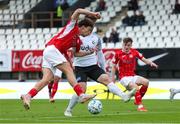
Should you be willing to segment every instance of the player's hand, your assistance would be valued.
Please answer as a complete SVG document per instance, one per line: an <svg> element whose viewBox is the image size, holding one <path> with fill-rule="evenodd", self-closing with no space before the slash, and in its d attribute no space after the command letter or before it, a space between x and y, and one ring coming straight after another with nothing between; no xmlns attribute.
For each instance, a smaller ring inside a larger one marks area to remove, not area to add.
<svg viewBox="0 0 180 124"><path fill-rule="evenodd" d="M111 79L111 80L114 84L116 80L115 81L114 75Z"/></svg>
<svg viewBox="0 0 180 124"><path fill-rule="evenodd" d="M100 19L101 17L100 13L98 12L93 12L91 16L95 17L96 19Z"/></svg>
<svg viewBox="0 0 180 124"><path fill-rule="evenodd" d="M158 65L153 62L152 63L151 61L150 66L156 68L157 70L158 66Z"/></svg>
<svg viewBox="0 0 180 124"><path fill-rule="evenodd" d="M90 54L94 53L98 51L97 47L93 48L89 50L89 54Z"/></svg>

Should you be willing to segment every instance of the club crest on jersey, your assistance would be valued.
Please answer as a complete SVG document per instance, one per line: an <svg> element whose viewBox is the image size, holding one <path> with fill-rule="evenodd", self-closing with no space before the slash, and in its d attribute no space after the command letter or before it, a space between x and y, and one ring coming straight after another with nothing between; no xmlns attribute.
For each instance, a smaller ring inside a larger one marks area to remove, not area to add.
<svg viewBox="0 0 180 124"><path fill-rule="evenodd" d="M95 44L95 41L92 41L92 44Z"/></svg>
<svg viewBox="0 0 180 124"><path fill-rule="evenodd" d="M131 58L133 58L133 55L131 54L128 56Z"/></svg>

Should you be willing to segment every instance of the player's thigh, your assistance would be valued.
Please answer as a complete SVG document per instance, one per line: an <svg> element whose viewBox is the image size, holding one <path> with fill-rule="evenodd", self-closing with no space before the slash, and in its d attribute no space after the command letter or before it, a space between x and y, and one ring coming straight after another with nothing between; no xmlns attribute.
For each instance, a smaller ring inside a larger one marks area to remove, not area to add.
<svg viewBox="0 0 180 124"><path fill-rule="evenodd" d="M55 46L51 45L51 46L46 47L43 53L43 59L44 59L50 64L54 67L65 62L67 62L66 58L62 55L62 54Z"/></svg>
<svg viewBox="0 0 180 124"><path fill-rule="evenodd" d="M67 75L68 74L72 74L73 72L72 68L69 63L70 62L64 62L62 63L55 66L55 67L66 74Z"/></svg>
<svg viewBox="0 0 180 124"><path fill-rule="evenodd" d="M62 75L62 71L61 71L58 69L56 69L54 76L54 80L55 82L59 82L60 78L61 80Z"/></svg>
<svg viewBox="0 0 180 124"><path fill-rule="evenodd" d="M97 65L95 65L91 66L91 67L88 72L87 71L88 77L89 77L95 81L99 82L100 83L104 82L105 78L107 81L108 76L106 74L104 70Z"/></svg>
<svg viewBox="0 0 180 124"><path fill-rule="evenodd" d="M133 90L131 89L136 88L137 91L139 88L139 87L136 83L130 82L126 88L128 90Z"/></svg>
<svg viewBox="0 0 180 124"><path fill-rule="evenodd" d="M53 76L53 71L51 69L47 68L42 68L43 76L42 81L44 82L48 82L52 80L53 80L54 74Z"/></svg>
<svg viewBox="0 0 180 124"><path fill-rule="evenodd" d="M125 76L127 77L123 77L120 81L120 82L126 89L130 89L135 88L138 86L135 84L135 80L133 76Z"/></svg>
<svg viewBox="0 0 180 124"><path fill-rule="evenodd" d="M148 86L149 84L149 80L141 76L138 76L136 82L136 83L138 86L143 85Z"/></svg>
<svg viewBox="0 0 180 124"><path fill-rule="evenodd" d="M87 76L86 72L87 70L83 67L77 67L76 65L75 69L75 73L76 79L78 83L85 82L87 82Z"/></svg>

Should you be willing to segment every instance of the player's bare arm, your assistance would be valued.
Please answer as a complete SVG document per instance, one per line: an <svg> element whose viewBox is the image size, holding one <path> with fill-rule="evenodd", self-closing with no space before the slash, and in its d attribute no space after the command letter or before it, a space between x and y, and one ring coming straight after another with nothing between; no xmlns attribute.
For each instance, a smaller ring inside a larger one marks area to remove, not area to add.
<svg viewBox="0 0 180 124"><path fill-rule="evenodd" d="M111 74L112 72L112 76L111 79L112 77L112 82L115 82L115 77L116 69L116 65L114 63L112 66Z"/></svg>
<svg viewBox="0 0 180 124"><path fill-rule="evenodd" d="M151 61L143 57L142 60L142 61L148 65L152 66L150 67L155 67L157 70L158 66L158 65Z"/></svg>
<svg viewBox="0 0 180 124"><path fill-rule="evenodd" d="M71 19L74 20L78 20L80 14L88 15L89 16L97 18L95 19L100 19L101 17L99 13L97 12L91 12L91 11L84 9L82 9L78 8L80 9L76 9L74 13L72 14Z"/></svg>
<svg viewBox="0 0 180 124"><path fill-rule="evenodd" d="M92 54L96 51L95 50L91 50L89 51L84 51L74 52L74 56L77 57L81 57Z"/></svg>

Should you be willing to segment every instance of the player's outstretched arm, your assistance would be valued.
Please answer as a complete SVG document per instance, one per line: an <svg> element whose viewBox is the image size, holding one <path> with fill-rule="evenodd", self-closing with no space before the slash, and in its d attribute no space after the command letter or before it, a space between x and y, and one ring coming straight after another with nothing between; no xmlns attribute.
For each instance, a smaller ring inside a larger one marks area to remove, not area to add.
<svg viewBox="0 0 180 124"><path fill-rule="evenodd" d="M158 66L158 65L151 61L143 57L142 60L142 61L148 65L152 66L150 67L155 67L157 70Z"/></svg>
<svg viewBox="0 0 180 124"><path fill-rule="evenodd" d="M89 55L94 53L95 51L96 50L92 50L90 51L83 51L75 52L74 50L74 56L77 57L81 57Z"/></svg>
<svg viewBox="0 0 180 124"><path fill-rule="evenodd" d="M100 19L101 17L99 13L97 12L92 12L88 10L79 8L80 9L76 9L72 15L71 18L73 20L78 20L80 14L87 15L93 17L97 19Z"/></svg>

